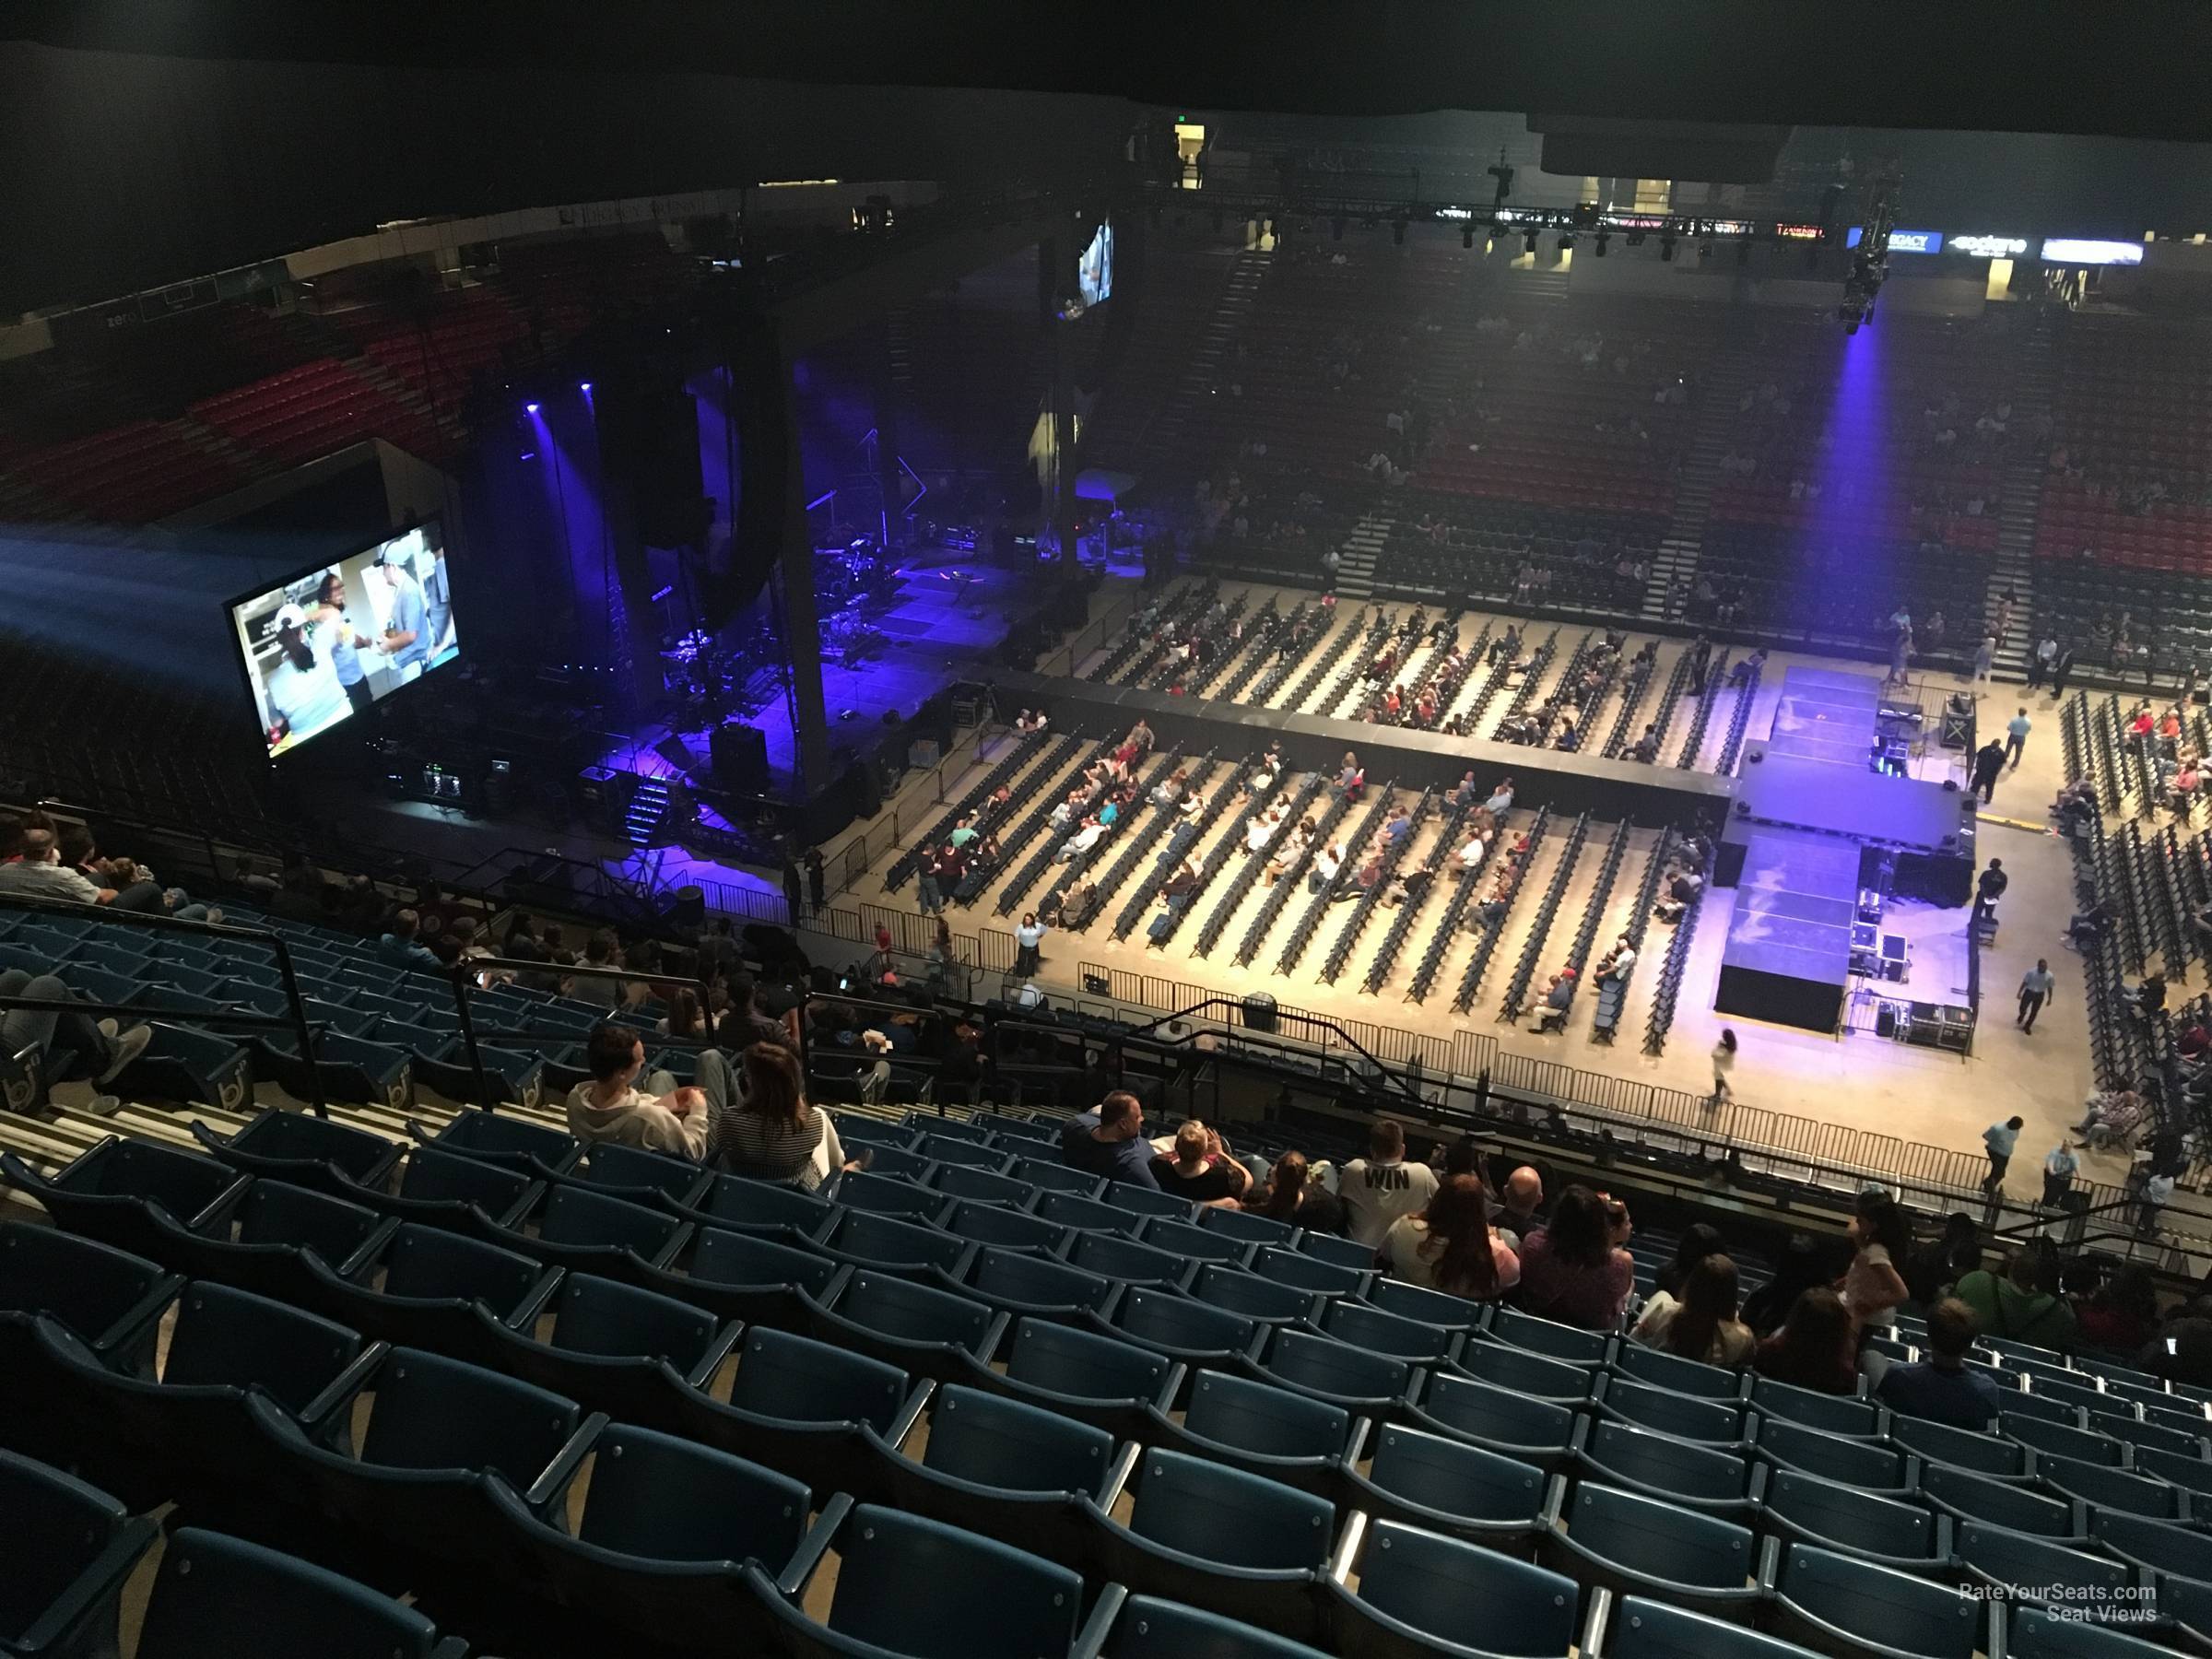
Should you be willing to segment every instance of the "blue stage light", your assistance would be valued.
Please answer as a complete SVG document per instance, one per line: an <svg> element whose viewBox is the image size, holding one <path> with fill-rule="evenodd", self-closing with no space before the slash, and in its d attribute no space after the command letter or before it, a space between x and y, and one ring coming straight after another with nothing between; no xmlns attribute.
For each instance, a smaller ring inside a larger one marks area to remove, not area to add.
<svg viewBox="0 0 2212 1659"><path fill-rule="evenodd" d="M580 390L588 395L593 390L593 383L587 381L580 383Z"/></svg>
<svg viewBox="0 0 2212 1659"><path fill-rule="evenodd" d="M529 402L524 405L525 412L534 416L539 413L540 406L537 402Z"/></svg>

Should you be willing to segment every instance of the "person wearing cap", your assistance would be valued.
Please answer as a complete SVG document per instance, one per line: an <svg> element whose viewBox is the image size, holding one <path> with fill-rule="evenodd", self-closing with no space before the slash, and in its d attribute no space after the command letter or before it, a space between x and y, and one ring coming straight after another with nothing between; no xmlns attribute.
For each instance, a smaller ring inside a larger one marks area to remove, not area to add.
<svg viewBox="0 0 2212 1659"><path fill-rule="evenodd" d="M378 557L375 567L390 594L387 619L381 646L391 661L391 665L401 684L418 678L429 662L432 642L424 598L420 586L407 571L400 555L388 546Z"/></svg>
<svg viewBox="0 0 2212 1659"><path fill-rule="evenodd" d="M309 640L309 620L300 606L288 602L278 607L270 628L277 646L277 660L263 674L270 720L269 735L272 747L284 739L301 740L348 716L352 708L329 660L318 655Z"/></svg>
<svg viewBox="0 0 2212 1659"><path fill-rule="evenodd" d="M327 654L337 679L356 712L365 709L374 700L358 653L362 648L373 648L375 641L359 630L347 613L347 595L344 573L335 565L326 572L318 587L314 604L306 610L307 619L319 639L327 639Z"/></svg>

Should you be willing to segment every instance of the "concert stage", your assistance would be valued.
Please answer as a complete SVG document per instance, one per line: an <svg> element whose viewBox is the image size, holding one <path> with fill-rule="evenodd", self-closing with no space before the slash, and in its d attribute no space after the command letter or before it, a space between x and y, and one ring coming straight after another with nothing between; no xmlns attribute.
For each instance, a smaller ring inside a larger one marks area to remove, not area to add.
<svg viewBox="0 0 2212 1659"><path fill-rule="evenodd" d="M1752 835L1744 852L1741 873L1717 984L1714 1006L1719 1011L1831 1034L1840 1026L1850 969L1851 934L1860 883L1860 849L1838 838L1783 830L1761 830Z"/></svg>

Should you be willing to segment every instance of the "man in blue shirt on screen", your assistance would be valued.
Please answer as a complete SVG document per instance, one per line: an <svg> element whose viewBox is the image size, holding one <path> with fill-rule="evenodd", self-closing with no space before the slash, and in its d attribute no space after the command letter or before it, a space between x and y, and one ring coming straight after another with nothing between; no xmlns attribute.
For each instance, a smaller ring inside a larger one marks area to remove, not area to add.
<svg viewBox="0 0 2212 1659"><path fill-rule="evenodd" d="M389 546L378 555L375 566L391 594L382 646L401 684L418 678L429 661L431 640L423 591L406 569L401 555Z"/></svg>
<svg viewBox="0 0 2212 1659"><path fill-rule="evenodd" d="M453 641L451 638L452 607L448 582L448 571L442 548L432 548L429 569L420 575L429 629L428 661L434 664Z"/></svg>

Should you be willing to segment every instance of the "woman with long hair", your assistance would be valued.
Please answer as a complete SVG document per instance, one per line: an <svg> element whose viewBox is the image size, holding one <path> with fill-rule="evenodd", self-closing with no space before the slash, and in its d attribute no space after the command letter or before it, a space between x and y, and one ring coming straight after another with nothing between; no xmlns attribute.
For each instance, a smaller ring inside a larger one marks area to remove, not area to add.
<svg viewBox="0 0 2212 1659"><path fill-rule="evenodd" d="M1799 1292L1780 1329L1759 1344L1752 1363L1760 1375L1787 1384L1825 1393L1848 1395L1856 1393L1855 1334L1853 1319L1841 1298L1831 1288L1818 1286Z"/></svg>
<svg viewBox="0 0 2212 1659"><path fill-rule="evenodd" d="M1648 1301L1630 1335L1635 1341L1707 1364L1738 1366L1750 1359L1756 1344L1751 1332L1738 1318L1738 1273L1731 1257L1717 1252L1701 1256L1685 1278L1679 1298L1661 1289Z"/></svg>
<svg viewBox="0 0 2212 1659"><path fill-rule="evenodd" d="M1439 1185L1423 1212L1400 1218L1387 1230L1379 1251L1394 1276L1406 1282L1480 1301L1494 1300L1520 1283L1519 1255L1500 1239L1488 1221L1488 1196L1478 1176L1463 1173L1451 1176Z"/></svg>
<svg viewBox="0 0 2212 1659"><path fill-rule="evenodd" d="M1794 1233L1788 1239L1775 1262L1773 1278L1746 1297L1740 1316L1757 1335L1763 1336L1782 1327L1804 1290L1832 1288L1837 1276L1832 1259L1809 1234Z"/></svg>
<svg viewBox="0 0 2212 1659"><path fill-rule="evenodd" d="M740 1176L816 1190L830 1171L860 1167L847 1160L829 1114L806 1101L803 1077L796 1055L779 1044L758 1041L742 1052L733 1099L712 1117L708 1160ZM704 1074L725 1072L727 1065L717 1051L705 1051L700 1057L701 1077L712 1100L720 1092Z"/></svg>
<svg viewBox="0 0 2212 1659"><path fill-rule="evenodd" d="M1583 1328L1606 1331L1617 1324L1634 1285L1634 1264L1624 1246L1632 1228L1625 1204L1580 1185L1571 1185L1559 1194L1547 1223L1528 1232L1521 1249L1522 1304L1535 1314Z"/></svg>
<svg viewBox="0 0 2212 1659"><path fill-rule="evenodd" d="M1725 1244L1719 1230L1708 1223L1699 1222L1687 1227L1680 1238L1674 1257L1656 1276L1656 1289L1679 1300L1689 1276L1705 1256L1724 1252Z"/></svg>
<svg viewBox="0 0 2212 1659"><path fill-rule="evenodd" d="M696 990L688 986L675 987L669 1000L667 1014L656 1022L660 1030L670 1036L681 1038L696 1038L707 1035L706 1023Z"/></svg>
<svg viewBox="0 0 2212 1659"><path fill-rule="evenodd" d="M1266 1183L1260 1193L1241 1204L1241 1208L1314 1231L1341 1234L1345 1217L1340 1200L1311 1174L1309 1160L1299 1150L1286 1150L1275 1160Z"/></svg>
<svg viewBox="0 0 2212 1659"><path fill-rule="evenodd" d="M1894 1327L1897 1308L1910 1293L1895 1262L1908 1252L1910 1225L1902 1209L1882 1194L1868 1194L1862 1195L1847 1233L1855 1250L1842 1282L1842 1300L1861 1332Z"/></svg>

